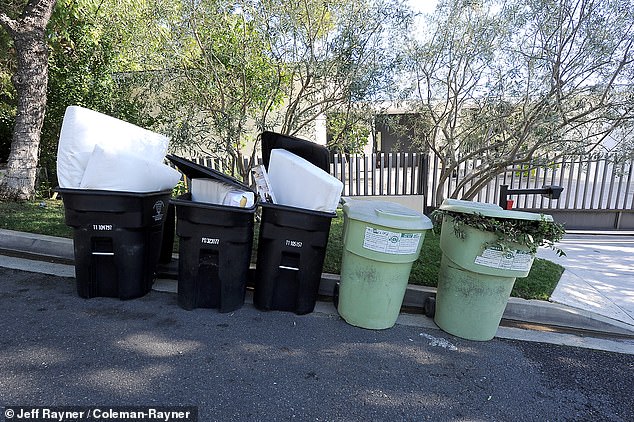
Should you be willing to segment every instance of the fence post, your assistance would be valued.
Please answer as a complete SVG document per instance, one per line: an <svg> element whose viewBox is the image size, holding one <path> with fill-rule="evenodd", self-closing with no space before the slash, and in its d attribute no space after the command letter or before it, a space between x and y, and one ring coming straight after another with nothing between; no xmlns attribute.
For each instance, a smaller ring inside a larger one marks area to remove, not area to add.
<svg viewBox="0 0 634 422"><path fill-rule="evenodd" d="M429 153L419 153L416 165L418 166L417 189L417 193L423 195L423 213L426 214L428 213L428 189L429 173L428 169L429 159Z"/></svg>

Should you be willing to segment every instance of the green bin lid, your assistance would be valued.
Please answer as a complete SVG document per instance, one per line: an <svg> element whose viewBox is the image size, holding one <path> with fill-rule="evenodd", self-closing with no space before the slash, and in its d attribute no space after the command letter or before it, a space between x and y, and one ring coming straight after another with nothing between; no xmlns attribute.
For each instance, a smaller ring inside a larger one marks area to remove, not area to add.
<svg viewBox="0 0 634 422"><path fill-rule="evenodd" d="M424 215L416 211L396 203L383 201L367 200L355 200L348 198L343 198L344 202L343 211L349 218L380 226L406 230L426 230L431 229L433 225L430 219Z"/></svg>
<svg viewBox="0 0 634 422"><path fill-rule="evenodd" d="M473 214L480 214L484 216L505 219L514 219L540 221L542 220L549 221L553 221L552 216L543 214L534 213L510 210L505 210L500 206L493 204L470 201L453 199L445 199L439 209L454 212Z"/></svg>

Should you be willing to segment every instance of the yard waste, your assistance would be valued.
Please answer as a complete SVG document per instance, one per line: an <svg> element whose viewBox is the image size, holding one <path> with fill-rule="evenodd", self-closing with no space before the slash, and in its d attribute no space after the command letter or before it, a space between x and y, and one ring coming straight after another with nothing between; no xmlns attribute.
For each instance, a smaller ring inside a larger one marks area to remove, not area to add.
<svg viewBox="0 0 634 422"><path fill-rule="evenodd" d="M461 221L462 215L484 218L503 224L525 221L539 223L552 223L553 217L541 214L504 210L497 205L450 199L446 199L440 207L442 218L440 246L443 253L439 273L434 320L439 327L449 333L465 339L483 341L492 339L495 335L514 284L517 277L526 277L530 271L535 255L535 245L500 240L499 234L466 224Z"/></svg>

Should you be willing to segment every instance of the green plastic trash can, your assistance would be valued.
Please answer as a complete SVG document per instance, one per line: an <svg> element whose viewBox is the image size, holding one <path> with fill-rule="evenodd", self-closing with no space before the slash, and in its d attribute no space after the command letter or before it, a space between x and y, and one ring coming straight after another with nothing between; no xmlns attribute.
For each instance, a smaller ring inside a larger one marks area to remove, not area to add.
<svg viewBox="0 0 634 422"><path fill-rule="evenodd" d="M426 231L432 228L432 221L420 213L395 203L379 201L354 200L344 197L343 210L344 214L343 253L337 310L342 318L351 325L369 329L385 329L393 326L399 314L413 262L418 258Z"/></svg>
<svg viewBox="0 0 634 422"><path fill-rule="evenodd" d="M491 232L477 229L466 224L454 225L454 219L446 214L442 221L440 246L443 254L439 274L436 298L434 321L442 330L459 337L471 340L485 341L493 338L498 328L516 278L527 276L531 268L534 258L528 247L515 243L509 243L501 247L498 243L498 236ZM551 216L533 213L505 210L496 205L468 201L447 199L439 209L457 213L477 214L498 219L513 219L539 221L553 221Z"/></svg>

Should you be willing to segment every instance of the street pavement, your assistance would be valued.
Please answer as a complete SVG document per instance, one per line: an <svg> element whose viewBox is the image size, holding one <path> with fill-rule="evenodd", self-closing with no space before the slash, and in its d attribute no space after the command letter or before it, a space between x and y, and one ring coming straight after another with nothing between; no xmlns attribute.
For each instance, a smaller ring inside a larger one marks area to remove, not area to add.
<svg viewBox="0 0 634 422"><path fill-rule="evenodd" d="M335 314L321 311L302 316L284 312L260 312L248 303L236 312L222 314L210 309L186 311L178 307L175 294L153 291L139 299L125 301L109 298L78 298L74 279L0 267L0 406L124 406L197 406L199 421L370 421L513 421L634 421L634 403L630 398L634 387L634 355L499 338L484 343L458 339L430 326L400 324L383 331L365 330L348 325Z"/></svg>

